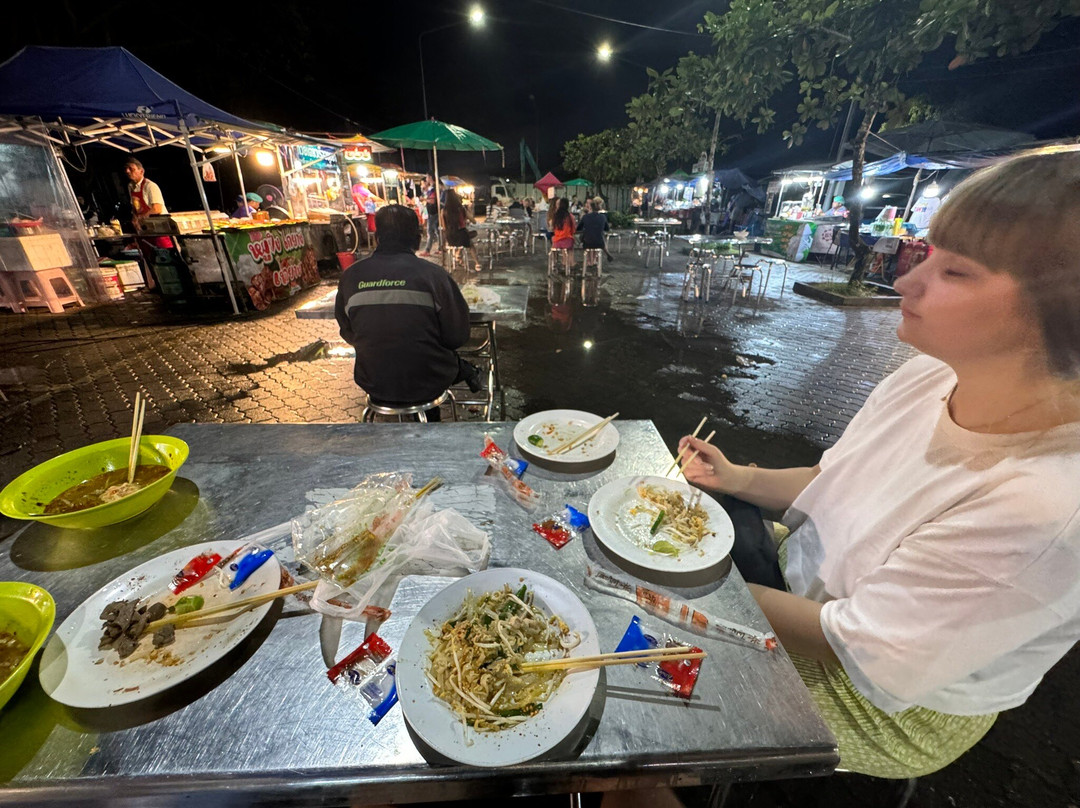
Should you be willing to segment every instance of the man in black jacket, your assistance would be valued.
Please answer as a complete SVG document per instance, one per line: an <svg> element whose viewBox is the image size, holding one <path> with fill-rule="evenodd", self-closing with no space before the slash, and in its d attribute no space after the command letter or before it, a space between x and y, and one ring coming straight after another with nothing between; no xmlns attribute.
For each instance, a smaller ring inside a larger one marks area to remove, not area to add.
<svg viewBox="0 0 1080 808"><path fill-rule="evenodd" d="M468 307L455 281L445 270L414 255L420 246L420 230L415 212L401 205L387 205L376 213L377 246L372 256L347 268L339 284L334 310L342 338L355 347L354 379L374 403L394 405L413 404L434 400L455 382L466 380L471 388L479 388L476 368L460 359L455 352L470 336ZM429 420L440 420L437 407L427 413Z"/></svg>

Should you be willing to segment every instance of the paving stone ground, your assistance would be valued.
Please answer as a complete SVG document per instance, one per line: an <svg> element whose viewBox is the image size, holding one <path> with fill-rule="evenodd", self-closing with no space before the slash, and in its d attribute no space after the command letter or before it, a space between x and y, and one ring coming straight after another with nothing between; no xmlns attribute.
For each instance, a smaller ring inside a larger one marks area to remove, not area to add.
<svg viewBox="0 0 1080 808"><path fill-rule="evenodd" d="M509 419L555 405L653 420L669 446L706 415L721 445L735 461L777 466L812 463L837 437L876 384L914 353L895 338L897 310L838 309L792 294L791 282L829 277L828 270L791 264L782 299L778 273L760 306L717 292L710 304L680 302L683 259L672 254L661 271L624 249L597 290L574 277L568 291L546 278L543 255L504 259L497 270L478 276L485 284L528 283L531 289L527 322L500 328L500 352ZM92 442L129 434L132 401L138 389L148 397L147 433L185 422L358 422L366 399L352 382L352 367L332 321L296 319L296 307L335 288L332 278L264 314L240 317L172 313L150 294L62 314L0 314L0 393L0 484L53 455ZM1080 806L1080 715L1074 693L1080 678L1080 655L1075 650L1053 670L1028 704L1001 717L986 739L953 767L921 781L911 807ZM742 786L733 790L731 806L886 805L891 785L842 774L827 780ZM0 522L0 547L19 526L5 519Z"/></svg>

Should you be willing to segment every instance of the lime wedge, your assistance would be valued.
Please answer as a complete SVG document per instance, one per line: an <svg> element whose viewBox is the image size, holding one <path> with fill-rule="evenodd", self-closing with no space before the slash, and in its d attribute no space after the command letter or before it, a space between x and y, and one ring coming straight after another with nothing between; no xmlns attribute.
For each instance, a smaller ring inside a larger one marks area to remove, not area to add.
<svg viewBox="0 0 1080 808"><path fill-rule="evenodd" d="M654 552L666 555L677 555L679 551L677 547L669 541L662 539L653 543L650 549Z"/></svg>

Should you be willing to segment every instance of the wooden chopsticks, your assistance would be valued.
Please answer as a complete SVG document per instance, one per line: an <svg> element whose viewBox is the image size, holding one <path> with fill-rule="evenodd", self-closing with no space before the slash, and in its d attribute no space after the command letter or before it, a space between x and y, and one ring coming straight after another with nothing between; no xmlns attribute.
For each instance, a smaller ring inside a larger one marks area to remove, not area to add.
<svg viewBox="0 0 1080 808"><path fill-rule="evenodd" d="M687 458L680 467L679 471L685 478L685 470L688 466L699 454L699 450L695 449ZM706 444L709 444L711 440L715 435L715 429L709 433L709 435L702 441Z"/></svg>
<svg viewBox="0 0 1080 808"><path fill-rule="evenodd" d="M208 609L189 612L179 615L170 615L147 624L145 631L151 632L162 626L170 624L179 626L185 623L199 619L235 611L229 619L239 616L240 612L295 593L314 589L318 584L319 580L314 580L247 598Z"/></svg>
<svg viewBox="0 0 1080 808"><path fill-rule="evenodd" d="M680 460L688 447L683 447L676 455L671 465L664 474L665 477L669 476L672 470L679 464ZM696 438L702 428L706 422L707 416L703 417L690 437Z"/></svg>
<svg viewBox="0 0 1080 808"><path fill-rule="evenodd" d="M430 481L414 495L414 499L418 500L427 494L433 491L442 485L444 481L441 477L436 476Z"/></svg>
<svg viewBox="0 0 1080 808"><path fill-rule="evenodd" d="M523 671L545 671L565 669L593 668L625 664L637 664L641 662L701 659L706 657L707 653L703 651L696 651L690 646L677 646L673 647L628 651L534 662L523 662L518 667Z"/></svg>
<svg viewBox="0 0 1080 808"><path fill-rule="evenodd" d="M134 406L131 443L129 447L128 478L128 483L133 485L136 467L138 462L139 446L145 417L146 401L142 396L140 391L137 391Z"/></svg>
<svg viewBox="0 0 1080 808"><path fill-rule="evenodd" d="M570 440L560 445L549 453L551 455L557 455L568 451L593 437L620 414L616 412L595 425L580 433Z"/></svg>

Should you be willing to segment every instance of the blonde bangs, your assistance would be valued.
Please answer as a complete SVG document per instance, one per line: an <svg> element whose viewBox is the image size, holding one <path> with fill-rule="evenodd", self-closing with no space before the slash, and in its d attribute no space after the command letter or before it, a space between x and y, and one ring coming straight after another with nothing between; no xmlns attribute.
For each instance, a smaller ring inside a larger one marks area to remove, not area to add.
<svg viewBox="0 0 1080 808"><path fill-rule="evenodd" d="M930 224L929 241L935 246L979 262L993 271L1010 273L1021 285L1042 327L1049 363L1053 370L1063 376L1080 376L1080 151L1055 154L1027 154L977 172L961 184L946 199Z"/></svg>

